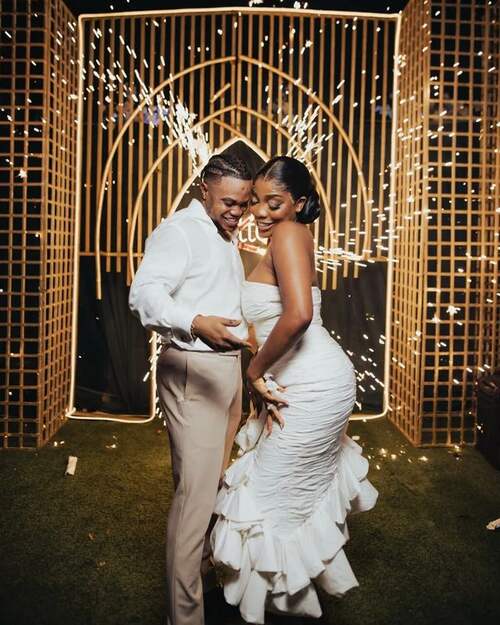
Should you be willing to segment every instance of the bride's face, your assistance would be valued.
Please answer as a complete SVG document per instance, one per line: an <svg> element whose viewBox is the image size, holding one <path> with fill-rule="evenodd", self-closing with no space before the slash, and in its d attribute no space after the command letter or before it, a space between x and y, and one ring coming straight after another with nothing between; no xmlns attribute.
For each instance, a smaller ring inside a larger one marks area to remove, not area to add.
<svg viewBox="0 0 500 625"><path fill-rule="evenodd" d="M258 231L259 237L268 238L272 236L272 230L274 225L282 221L296 221L296 214L302 209L306 197L302 197L295 201L290 193L279 183L275 180L261 177L255 181L252 191L251 211L254 216Z"/></svg>

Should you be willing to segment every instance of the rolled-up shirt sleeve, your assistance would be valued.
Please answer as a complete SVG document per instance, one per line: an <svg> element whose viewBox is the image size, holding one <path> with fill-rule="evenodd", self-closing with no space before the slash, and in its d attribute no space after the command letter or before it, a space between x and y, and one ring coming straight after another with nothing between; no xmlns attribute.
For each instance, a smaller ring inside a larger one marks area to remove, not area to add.
<svg viewBox="0 0 500 625"><path fill-rule="evenodd" d="M165 336L178 335L183 341L192 342L193 338L190 332L192 322L197 313L175 301L172 296L185 280L191 261L191 252L188 238L178 225L163 222L157 227L146 240L144 256L131 285L129 296L129 308L140 320L143 326Z"/></svg>

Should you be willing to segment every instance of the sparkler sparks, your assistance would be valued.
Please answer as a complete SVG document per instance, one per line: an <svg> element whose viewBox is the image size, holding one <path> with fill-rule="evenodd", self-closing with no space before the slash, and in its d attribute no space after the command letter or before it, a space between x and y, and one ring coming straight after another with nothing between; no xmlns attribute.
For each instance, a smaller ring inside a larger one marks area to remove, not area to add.
<svg viewBox="0 0 500 625"><path fill-rule="evenodd" d="M182 146L188 153L192 162L197 168L202 166L209 160L211 153L211 149L207 139L199 126L194 129L194 123L198 116L190 112L182 102L172 94L170 102L169 112L163 118L167 125L171 127L175 137L178 138Z"/></svg>
<svg viewBox="0 0 500 625"><path fill-rule="evenodd" d="M302 116L296 115L290 120L288 115L283 118L282 125L286 127L291 139L287 155L304 161L312 164L317 157L318 153L322 150L324 145L333 135L333 133L318 135L315 131L320 110L319 106L309 105Z"/></svg>

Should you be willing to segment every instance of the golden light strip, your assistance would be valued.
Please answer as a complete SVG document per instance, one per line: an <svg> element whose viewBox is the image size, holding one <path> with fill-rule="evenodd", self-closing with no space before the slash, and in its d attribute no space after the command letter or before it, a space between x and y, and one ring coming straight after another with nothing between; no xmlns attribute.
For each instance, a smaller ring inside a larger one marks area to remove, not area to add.
<svg viewBox="0 0 500 625"><path fill-rule="evenodd" d="M301 85L298 89L296 83L296 78L285 71L281 69L282 75L277 77L285 81L284 86L288 84L291 88L290 93L293 93L297 99L298 110L303 110L302 106L305 100L298 98L297 94L302 92L301 98L305 97L310 99L310 95L307 85ZM175 194L178 194L180 188L184 188L184 182L187 178L183 172L185 159L181 157L181 154L178 150L177 155L177 174L178 178L177 182L174 181L176 187ZM353 206L354 207L358 206L361 201L365 211L365 217L364 221L365 223L370 221L370 205L367 201L368 195L362 192L365 190L361 186L361 192L358 190L356 202ZM231 17L237 21L239 30L238 33L241 33L241 29L242 19L240 14L237 18L234 14L227 13L227 21L222 24L225 31L232 26L232 22ZM241 123L250 123L251 116L253 111L247 113L241 108L238 109L236 119ZM266 67L259 68L257 65L257 75L265 76L266 81L270 81L270 76L274 75L274 68ZM265 118L266 116L261 117L257 116L259 120L258 124L264 128L263 124L265 124L265 136L262 135L261 139L268 137L273 136L270 132L270 126ZM107 259L110 258L115 258L117 263L118 262L123 253L118 249L115 251L109 248L108 244L108 251L103 252ZM191 46L190 59L194 63L197 59L202 60L205 53L201 54L201 56L193 56L193 40L189 41ZM104 208L104 201L103 193L104 187L101 186L98 200L98 204L100 204L100 213ZM243 54L243 55L237 54L240 61L239 67L243 62L248 67L250 67L250 63L245 63L244 58L251 59L252 55ZM126 263L127 269L127 276L129 282L131 278L133 270L129 256L129 262ZM129 117L121 127L121 132L128 124L128 133L132 128L133 122ZM100 274L100 251L96 254L97 250L95 248L93 254L96 257L98 274ZM185 20L187 25L187 13L181 11L176 13L177 19ZM209 122L209 136L214 122L222 129L223 125L219 122L222 120L216 120L214 119ZM189 80L187 83L189 91L188 102L192 96L192 89L193 81L186 75ZM223 92L218 94L218 98L221 99L230 93L230 89L226 87ZM277 16L279 16L278 24L282 25L283 21L282 17L287 14L286 12L278 11ZM265 102L264 106L269 113L272 101L269 97ZM173 195L169 195L167 198L167 205L170 207L175 200ZM141 186L144 181L143 177L145 173L141 171L141 167L139 167L140 172L140 178L137 183ZM310 35L312 44L314 47L314 35L312 21L310 26L311 30ZM348 215L345 226L346 230L345 231L348 236L350 234L349 225L348 223L350 218ZM203 68L201 72L200 84L202 89L204 89L204 79ZM145 214L145 218L149 220L153 216L151 212L152 208L148 208L148 212ZM326 270L322 272L322 279L326 287L327 272ZM330 119L328 123L331 124L330 114L328 110L323 110L322 113L327 114L325 118ZM263 32L262 19L259 18L263 16L256 15L260 20L261 26L259 36L262 36ZM365 228L363 234L365 238L370 236L369 228ZM174 191L171 186L172 178L168 176L168 184L172 194ZM108 153L108 162L111 166L112 160L115 156ZM241 47L242 43L242 39L239 35L237 38L237 46ZM136 218L132 216L132 212L129 212L129 233L130 229L131 220ZM352 230L357 233L354 238L359 239L359 225L357 228ZM224 81L214 91L216 93L224 87ZM305 45L305 35L301 35L300 40L303 46ZM323 203L327 206L331 206L331 203L323 198ZM341 131L337 130L337 135L342 136L342 125L339 124ZM335 278L336 272L328 269L331 273L333 281ZM127 208L128 211L134 211L133 207L128 203ZM141 225L139 228L142 234L139 241L143 241L144 232L143 234ZM299 16L295 23L296 24L302 21L304 18ZM320 176L321 168L321 164L317 167L318 176ZM363 174L358 160L358 168L362 178ZM183 96L182 87L178 91L179 96ZM345 136L349 142L353 140L346 133ZM203 16L204 14L197 11L193 12L199 16ZM222 45L222 49L225 46L226 38L223 38ZM311 68L312 56L311 54L308 63ZM157 212L159 202L155 202L155 209ZM209 71L213 73L216 67L212 66ZM282 89L277 90L280 98L282 94ZM354 183L355 185L359 183L359 175ZM236 134L236 133L233 129L228 136ZM326 247L322 246L327 249L330 241L326 240ZM160 180L159 176L156 187L159 188ZM152 187L148 187L148 199ZM146 231L150 230L150 223L146 226ZM281 61L284 55L279 55L280 63L281 68ZM170 163L171 161L170 156L167 156L166 160ZM172 45L174 45L174 40L171 36L170 40ZM135 205L138 206L137 201L137 197L134 197ZM206 23L202 21L199 27L203 29L203 24ZM319 127L323 122L322 117L318 124ZM150 68L153 65L152 56L150 62ZM244 114L246 116L246 120L239 116ZM110 168L109 179L112 180L111 170ZM117 153L119 158L121 147L121 145ZM328 228L328 220L325 223L325 228ZM299 58L299 66L302 62L302 58ZM123 136L119 142L123 145ZM140 244L137 253L140 253L141 246ZM345 267L347 267L346 261L342 261ZM113 19L116 15L112 15L109 19ZM141 127L139 130L139 137L142 130ZM116 146L115 144L111 150L115 150ZM353 218L356 213L353 208ZM277 115L282 116L281 110ZM318 162L321 163L321 158L318 158ZM329 194L331 190L327 190L326 193ZM369 246L365 244L363 247L367 248ZM345 35L343 31L342 34L345 40ZM324 267L329 267L328 262ZM153 54L152 50L150 48L150 54ZM136 257L136 251L132 256ZM200 99L200 106L202 105L202 101ZM149 161L149 168L151 165L151 161ZM131 175L129 177L129 185L130 183ZM127 16L123 16L119 19L122 19ZM232 35L233 41L234 44L234 35ZM110 200L109 194L107 202ZM150 205L150 200L148 200L148 205ZM213 16L209 17L212 21ZM283 136L280 132L279 137ZM118 239L115 244L118 245ZM82 253L86 254L87 252L83 251ZM108 259L105 264L108 265ZM359 22L357 27L360 28ZM183 28L179 29L183 32ZM269 56L269 60L273 57ZM188 171L188 175L190 178L190 174ZM321 176L318 180L322 180ZM328 213L326 217L330 217ZM134 220L134 228L136 223ZM267 14L264 11L263 15ZM231 97L234 96L231 92ZM99 241L96 242L99 246ZM327 171L330 173L328 167ZM234 45L232 49L234 51ZM214 53L213 49L211 53ZM234 97L237 97L236 93ZM253 107L247 107L250 109ZM309 129L307 133L310 133ZM348 242L344 240L344 243ZM145 185L143 188L146 189ZM249 23L250 26L251 21ZM180 82L181 86L182 82ZM178 197L178 195L174 196ZM98 220L100 220L99 216ZM357 266L356 271L357 273Z"/></svg>
<svg viewBox="0 0 500 625"><path fill-rule="evenodd" d="M84 40L82 36L81 16L78 20L78 57L77 61L78 75L77 141L76 191L75 208L75 229L73 263L74 280L73 291L72 311L71 346L71 371L68 416L74 413L76 373L78 331L79 272L80 264L80 249L82 178L81 155L83 148L83 79L84 51Z"/></svg>
<svg viewBox="0 0 500 625"><path fill-rule="evenodd" d="M212 7L209 9L181 9L150 11L152 10L123 12L103 13L81 14L80 17L88 20L92 20L104 17L108 18L133 17L152 17L184 15L184 16L216 13L221 14L249 15L254 14L275 15L279 17L285 15L291 16L318 17L323 16L333 18L333 17L360 18L372 18L390 21L398 19L399 13L379 13L324 10L292 9L293 11L277 8L268 7L264 8L254 7L237 7Z"/></svg>

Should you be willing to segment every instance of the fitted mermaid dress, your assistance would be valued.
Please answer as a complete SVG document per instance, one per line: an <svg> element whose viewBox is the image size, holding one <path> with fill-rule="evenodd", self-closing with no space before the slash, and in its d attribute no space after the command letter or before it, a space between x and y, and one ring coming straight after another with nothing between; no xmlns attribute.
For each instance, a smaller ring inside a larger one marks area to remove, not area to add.
<svg viewBox="0 0 500 625"><path fill-rule="evenodd" d="M237 435L236 441L240 448L239 456L226 471L223 485L218 495L215 511L219 517L211 535L214 560L223 570L224 595L228 603L238 605L242 616L248 623L264 624L265 611L314 617L322 616L315 585L320 586L331 595L340 596L358 583L342 548L349 537L346 521L347 514L372 509L379 494L367 479L368 462L361 454L361 447L345 434L355 399L356 388L353 364L321 323L321 289L312 286L313 319L305 334L266 374L267 386L277 394L276 385L286 388L282 395L290 404L280 410L285 422L283 430L275 421L271 436L266 436L264 411L258 419L248 420ZM275 285L245 281L242 293L242 311L247 321L254 324L259 346L266 340L282 312L279 288Z"/></svg>

